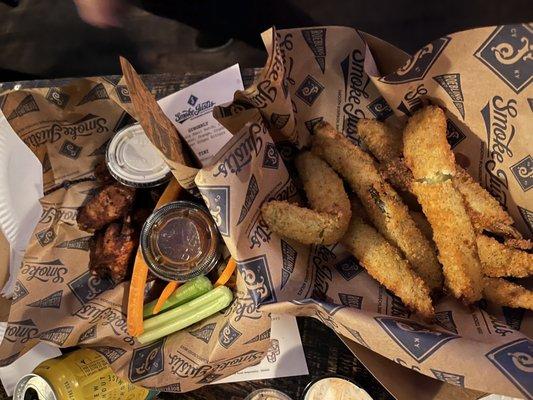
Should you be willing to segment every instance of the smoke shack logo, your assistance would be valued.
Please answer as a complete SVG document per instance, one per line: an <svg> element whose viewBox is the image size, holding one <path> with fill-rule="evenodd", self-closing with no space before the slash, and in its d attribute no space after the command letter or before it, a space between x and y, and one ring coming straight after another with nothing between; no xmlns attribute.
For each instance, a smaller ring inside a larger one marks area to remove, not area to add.
<svg viewBox="0 0 533 400"><path fill-rule="evenodd" d="M340 64L344 79L345 87L345 103L343 107L343 130L347 136L355 142L359 144L359 140L356 134L357 130L356 126L359 119L365 118L365 114L362 108L362 99L369 99L370 96L366 89L370 81L369 77L364 71L364 54L358 49L354 49L352 53L343 60Z"/></svg>
<svg viewBox="0 0 533 400"><path fill-rule="evenodd" d="M525 309L521 308L516 308L502 307L503 316L507 325L513 329L519 331L521 327L522 321L525 314Z"/></svg>
<svg viewBox="0 0 533 400"><path fill-rule="evenodd" d="M452 149L454 148L461 142L466 138L466 135L460 131L456 125L448 118L447 120L447 124L446 137L449 144Z"/></svg>
<svg viewBox="0 0 533 400"><path fill-rule="evenodd" d="M126 316L120 310L93 302L84 305L77 311L73 314L81 319L85 320L90 324L97 324L101 326L109 326L113 331L116 336L120 336L124 342L133 345L135 340L130 336L129 336L127 331Z"/></svg>
<svg viewBox="0 0 533 400"><path fill-rule="evenodd" d="M266 256L262 255L243 261L237 262L238 269L247 287L249 293L255 305L272 303L276 301L276 296L273 289L273 285Z"/></svg>
<svg viewBox="0 0 533 400"><path fill-rule="evenodd" d="M475 56L510 87L515 93L519 93L530 83L533 78L531 71L531 63L533 60L533 31L531 27L526 24L498 26L494 31L475 53Z"/></svg>
<svg viewBox="0 0 533 400"><path fill-rule="evenodd" d="M95 347L91 347L91 348L104 356L110 364L111 364L121 357L122 355L126 353L126 350L125 350L121 348L108 346L97 346Z"/></svg>
<svg viewBox="0 0 533 400"><path fill-rule="evenodd" d="M325 71L326 45L326 29L305 29L301 31L305 41L313 53L316 61L320 68L323 74Z"/></svg>
<svg viewBox="0 0 533 400"><path fill-rule="evenodd" d="M163 349L164 343L164 339L134 350L129 370L129 379L134 382L159 374L164 370L164 354Z"/></svg>
<svg viewBox="0 0 533 400"><path fill-rule="evenodd" d="M521 392L528 398L533 397L533 380L530 378L533 371L533 343L528 339L521 339L496 348L485 355L508 379L512 381Z"/></svg>
<svg viewBox="0 0 533 400"><path fill-rule="evenodd" d="M106 99L110 99L109 98L108 94L104 86L101 82L92 88L81 100L77 105L79 106L85 104L89 102Z"/></svg>
<svg viewBox="0 0 533 400"><path fill-rule="evenodd" d="M485 124L487 135L487 155L483 171L485 184L483 185L501 204L505 206L507 202L507 191L509 187L508 179L505 171L499 166L505 161L513 157L513 152L511 149L511 143L515 135L516 130L512 120L517 117L516 100L510 99L506 101L501 96L494 96L485 106L481 111L482 116Z"/></svg>
<svg viewBox="0 0 533 400"><path fill-rule="evenodd" d="M423 107L424 103L424 97L427 93L427 90L424 86L424 84L420 84L413 90L408 91L405 95L403 99L397 107L397 109L406 115L410 116L417 110Z"/></svg>
<svg viewBox="0 0 533 400"><path fill-rule="evenodd" d="M85 304L94 299L100 294L113 287L113 283L110 279L102 278L92 274L88 271L68 283L69 287L81 304Z"/></svg>
<svg viewBox="0 0 533 400"><path fill-rule="evenodd" d="M229 202L230 198L230 186L197 186L220 232L224 236L229 236L230 232L230 224L229 226L230 218L230 206Z"/></svg>
<svg viewBox="0 0 533 400"><path fill-rule="evenodd" d="M378 79L382 82L392 84L399 84L416 81L423 79L452 38L444 37L436 40L425 46L421 49L412 57L407 61L405 65L401 67L395 72Z"/></svg>
<svg viewBox="0 0 533 400"><path fill-rule="evenodd" d="M211 112L216 103L210 100L198 103L198 99L195 95L191 94L187 102L190 107L181 111L177 112L174 117L176 122L180 124L190 119L194 119L200 116Z"/></svg>
<svg viewBox="0 0 533 400"><path fill-rule="evenodd" d="M31 94L28 94L10 114L7 118L8 122L24 115L32 112L39 111L39 108L34 98Z"/></svg>
<svg viewBox="0 0 533 400"><path fill-rule="evenodd" d="M380 96L369 104L367 107L368 109L377 120L382 121L386 119L394 113L384 98Z"/></svg>
<svg viewBox="0 0 533 400"><path fill-rule="evenodd" d="M131 99L129 91L126 85L117 85L115 86L115 90L116 92L118 97L122 103L131 103Z"/></svg>
<svg viewBox="0 0 533 400"><path fill-rule="evenodd" d="M86 237L77 238L67 241L62 242L56 246L54 247L58 248L73 249L85 251L89 251L90 249L90 245L92 238L92 236L84 236Z"/></svg>
<svg viewBox="0 0 533 400"><path fill-rule="evenodd" d="M333 281L333 274L330 265L332 260L333 260L337 257L333 251L335 246L328 247L321 245L312 247L311 264L316 274L314 289L321 297L324 297L328 291L329 287L329 283Z"/></svg>
<svg viewBox="0 0 533 400"><path fill-rule="evenodd" d="M309 120L305 121L305 125L311 135L314 134L314 128L318 123L323 121L323 117L317 117Z"/></svg>
<svg viewBox="0 0 533 400"><path fill-rule="evenodd" d="M38 223L45 224L49 224L53 221L59 219L66 222L72 223L76 223L77 212L77 208L73 207L63 207L57 208L52 205L48 206L45 204L43 204L43 210L40 218Z"/></svg>
<svg viewBox="0 0 533 400"><path fill-rule="evenodd" d="M77 159L81 153L82 147L79 146L68 140L65 140L61 147L59 151L59 154L61 154L69 158L73 159Z"/></svg>
<svg viewBox="0 0 533 400"><path fill-rule="evenodd" d="M63 290L59 290L44 298L34 302L28 304L28 307L46 308L50 308L59 309L61 305L62 300Z"/></svg>
<svg viewBox="0 0 533 400"><path fill-rule="evenodd" d="M97 327L98 326L94 325L81 334L78 340L78 343L82 343L92 339L95 339L96 337L97 331Z"/></svg>
<svg viewBox="0 0 533 400"><path fill-rule="evenodd" d="M287 242L282 239L281 238L282 261L283 259L281 289L283 289L287 282L294 269L296 264L297 254L296 250Z"/></svg>
<svg viewBox="0 0 533 400"><path fill-rule="evenodd" d="M245 344L249 344L254 343L260 341L269 339L271 335L271 331L269 327L267 330L247 341Z"/></svg>
<svg viewBox="0 0 533 400"><path fill-rule="evenodd" d="M64 281L64 277L68 271L68 270L58 258L54 260L45 262L24 262L20 272L20 276L25 278L25 280L29 282L35 279L39 280L40 282L63 283Z"/></svg>
<svg viewBox="0 0 533 400"><path fill-rule="evenodd" d="M272 113L271 117L270 118L270 125L273 129L277 130L281 130L286 125L290 118L290 114L282 114Z"/></svg>
<svg viewBox="0 0 533 400"><path fill-rule="evenodd" d="M263 165L262 163L263 168L274 169L278 169L279 165L279 154L274 144L270 142L267 142L266 145L264 154Z"/></svg>
<svg viewBox="0 0 533 400"><path fill-rule="evenodd" d="M62 92L59 88L50 88L47 93L45 98L51 103L62 109L64 109L69 101L70 97L67 93Z"/></svg>
<svg viewBox="0 0 533 400"><path fill-rule="evenodd" d="M342 304L345 306L353 308L361 309L362 305L363 298L364 297L355 295L343 293L339 293L339 298Z"/></svg>
<svg viewBox="0 0 533 400"><path fill-rule="evenodd" d="M253 157L257 157L262 149L263 145L263 138L260 136L267 134L268 132L263 124L253 123L249 127L247 133L243 134L237 143L223 156L225 158L218 165L217 170L213 175L213 177L217 177L221 175L225 178L230 173L237 175L243 170L243 168L251 162Z"/></svg>
<svg viewBox="0 0 533 400"><path fill-rule="evenodd" d="M352 256L348 256L348 257L339 262L335 264L335 268L344 279L348 281L352 279L364 270L359 264L356 259Z"/></svg>
<svg viewBox="0 0 533 400"><path fill-rule="evenodd" d="M512 166L510 169L523 191L527 191L533 187L533 158L530 154Z"/></svg>
<svg viewBox="0 0 533 400"><path fill-rule="evenodd" d="M193 331L189 331L189 334L199 339L205 343L209 343L216 325L216 323L211 323Z"/></svg>
<svg viewBox="0 0 533 400"><path fill-rule="evenodd" d="M270 346L267 351L267 353L266 357L268 362L271 363L275 363L278 357L281 353L278 339L272 339Z"/></svg>
<svg viewBox="0 0 533 400"><path fill-rule="evenodd" d="M242 333L231 325L228 320L219 333L218 338L220 345L227 349L233 345L242 334Z"/></svg>
<svg viewBox="0 0 533 400"><path fill-rule="evenodd" d="M259 187L256 178L252 173L248 186L243 206L242 206L239 218L237 225L239 225L245 218L249 211L251 206L253 203L259 192Z"/></svg>
<svg viewBox="0 0 533 400"><path fill-rule="evenodd" d="M36 237L40 245L43 247L51 243L52 243L56 236L55 231L54 233L53 226L49 228L41 231L35 234Z"/></svg>
<svg viewBox="0 0 533 400"><path fill-rule="evenodd" d="M236 357L230 358L211 365L205 365L199 366L184 355L179 352L176 352L169 355L169 364L171 368L171 373L181 378L195 378L222 372L227 368L236 367L242 364L255 364L260 361L264 353L259 351L252 350Z"/></svg>
<svg viewBox="0 0 533 400"><path fill-rule="evenodd" d="M435 377L437 379L457 386L464 387L464 381L465 377L462 375L455 374L448 372L432 369L431 370Z"/></svg>
<svg viewBox="0 0 533 400"><path fill-rule="evenodd" d="M369 348L369 346L365 340L364 340L359 331L355 330L344 325L343 326L354 338L359 344Z"/></svg>
<svg viewBox="0 0 533 400"><path fill-rule="evenodd" d="M435 323L441 327L455 334L458 334L457 327L454 321L452 311L440 311L442 312L437 312L435 315Z"/></svg>
<svg viewBox="0 0 533 400"><path fill-rule="evenodd" d="M42 340L48 341L53 343L61 347L66 341L74 328L73 326L65 326L63 327L58 327L41 333L39 337Z"/></svg>
<svg viewBox="0 0 533 400"><path fill-rule="evenodd" d="M517 207L525 223L531 232L533 233L533 211L531 211L525 208L518 206Z"/></svg>
<svg viewBox="0 0 533 400"><path fill-rule="evenodd" d="M433 354L446 343L458 337L457 335L435 331L430 328L412 321L390 317L375 317L377 322L394 341L412 357L417 361L421 362L425 360Z"/></svg>
<svg viewBox="0 0 533 400"><path fill-rule="evenodd" d="M31 319L21 321L8 323L5 333L4 339L12 343L19 341L23 344L34 338L38 335L39 330Z"/></svg>
<svg viewBox="0 0 533 400"><path fill-rule="evenodd" d="M312 106L324 90L324 86L311 76L307 75L300 85L296 92L296 96L309 106Z"/></svg>
<svg viewBox="0 0 533 400"><path fill-rule="evenodd" d="M15 284L14 290L12 298L12 304L14 304L23 298L28 295L29 292L19 280L17 280Z"/></svg>
<svg viewBox="0 0 533 400"><path fill-rule="evenodd" d="M25 134L22 138L26 145L33 147L38 147L46 143L54 143L64 137L69 137L73 140L75 140L79 137L88 136L94 133L105 133L109 131L107 124L107 119L92 114L88 114L76 122L57 122L47 126L44 129L41 125Z"/></svg>
<svg viewBox="0 0 533 400"><path fill-rule="evenodd" d="M433 77L434 80L445 90L452 100L453 103L457 109L464 120L465 116L465 111L463 102L464 100L463 94L461 86L460 74L456 73L451 74L445 74Z"/></svg>

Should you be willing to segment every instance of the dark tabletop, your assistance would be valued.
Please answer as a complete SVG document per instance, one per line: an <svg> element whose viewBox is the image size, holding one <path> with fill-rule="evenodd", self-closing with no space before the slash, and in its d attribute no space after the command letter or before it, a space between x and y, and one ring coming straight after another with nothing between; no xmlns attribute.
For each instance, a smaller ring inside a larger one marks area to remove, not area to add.
<svg viewBox="0 0 533 400"><path fill-rule="evenodd" d="M376 380L370 373L353 355L332 330L312 318L297 318L309 371L309 375L274 379L206 386L193 392L182 394L160 394L160 399L205 399L240 400L256 389L267 388L274 388L286 393L295 400L300 400L303 392L308 383L317 377L328 374L339 374L350 378L369 393L376 400L388 400L393 398ZM165 74L143 75L142 77L147 86L158 99L174 92L210 75L210 72L196 72L180 76ZM69 83L73 79L63 79L25 81L0 83L0 92L15 88L23 88L61 86ZM245 87L252 82L259 69L243 69L242 74ZM119 75L106 77L113 81L118 81ZM3 388L0 394L0 400L2 397Z"/></svg>

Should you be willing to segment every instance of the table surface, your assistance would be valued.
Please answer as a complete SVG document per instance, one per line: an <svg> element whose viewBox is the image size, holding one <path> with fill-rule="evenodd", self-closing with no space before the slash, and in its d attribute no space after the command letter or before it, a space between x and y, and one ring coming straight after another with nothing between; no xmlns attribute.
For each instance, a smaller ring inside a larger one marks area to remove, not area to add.
<svg viewBox="0 0 533 400"><path fill-rule="evenodd" d="M320 376L328 374L339 374L350 378L363 388L376 400L389 400L393 398L377 381L371 374L354 356L333 331L318 321L311 318L298 318L298 324L310 375L206 386L193 392L182 394L160 394L159 399L216 399L233 400L242 399L255 390L263 388L275 388L289 395L295 400L300 400L304 389L310 381ZM141 75L145 84L158 99L190 85L212 74L208 72L195 72L179 76L168 74ZM23 88L48 87L56 87L66 85L74 79L68 78L62 79L24 81L0 83L0 94L5 90ZM242 74L245 87L252 82L259 69L243 69ZM109 80L117 82L121 76L106 76ZM4 398L3 393L3 388L0 387L0 399Z"/></svg>

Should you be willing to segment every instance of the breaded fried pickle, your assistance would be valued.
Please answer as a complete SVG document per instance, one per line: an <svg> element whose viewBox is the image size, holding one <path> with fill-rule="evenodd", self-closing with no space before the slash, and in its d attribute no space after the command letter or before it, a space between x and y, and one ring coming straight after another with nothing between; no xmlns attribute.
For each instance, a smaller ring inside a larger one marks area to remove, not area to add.
<svg viewBox="0 0 533 400"><path fill-rule="evenodd" d="M296 158L296 166L304 186L312 210L282 201L271 201L263 205L261 211L265 221L273 231L285 237L291 238L305 244L332 244L338 242L346 230L351 216L350 204L341 179L325 162L307 151Z"/></svg>
<svg viewBox="0 0 533 400"><path fill-rule="evenodd" d="M533 274L533 255L521 250L510 248L504 244L499 243L496 239L483 235L478 235L477 240L478 253L480 258L484 275L492 277L525 277Z"/></svg>
<svg viewBox="0 0 533 400"><path fill-rule="evenodd" d="M411 268L408 261L404 259L400 251L392 245L379 233L373 227L366 223L361 216L362 209L353 201L352 217L347 231L342 242L346 247L359 261L371 276L400 298L406 306L416 311L426 318L431 318L434 313L428 286Z"/></svg>
<svg viewBox="0 0 533 400"><path fill-rule="evenodd" d="M380 162L384 160L392 160L401 156L402 154L402 133L379 121L368 119L360 119L357 124L357 133L368 147L370 151Z"/></svg>
<svg viewBox="0 0 533 400"><path fill-rule="evenodd" d="M523 308L533 310L533 292L519 285L512 283L500 278L494 278L486 277L483 279L484 287L484 297L488 300L498 305L516 308Z"/></svg>
<svg viewBox="0 0 533 400"><path fill-rule="evenodd" d="M439 288L442 283L442 273L433 246L424 236L410 216L407 208L398 195L387 182L383 179L370 155L352 143L327 123L318 123L315 128L312 151L324 159L341 175L346 179L361 201L371 221L383 236L402 251L414 270L427 284L432 289Z"/></svg>
<svg viewBox="0 0 533 400"><path fill-rule="evenodd" d="M446 119L443 111L439 107L427 106L410 118L404 131L404 153L407 165L411 170L415 179L412 185L412 189L433 229L433 237L439 252L439 259L443 266L445 282L454 296L469 304L480 299L482 291L481 268L476 245L476 238L472 224L465 208L461 194L454 188L451 178L455 173L454 157L446 138Z"/></svg>

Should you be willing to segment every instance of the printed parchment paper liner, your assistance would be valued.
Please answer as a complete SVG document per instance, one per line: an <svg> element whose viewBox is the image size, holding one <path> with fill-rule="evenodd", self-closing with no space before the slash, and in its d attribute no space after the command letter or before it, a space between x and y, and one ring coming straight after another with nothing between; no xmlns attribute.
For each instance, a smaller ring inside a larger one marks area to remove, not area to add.
<svg viewBox="0 0 533 400"><path fill-rule="evenodd" d="M327 27L266 32L263 37L269 52L269 61L259 81L244 91L236 93L234 103L214 111L218 119L236 135L221 152L214 165L199 172L196 182L233 256L237 259L240 273L238 299L218 323L205 321L182 333L143 347L125 344L130 339L115 326L124 326L121 304L125 284L110 289L103 281L87 283L86 263L68 264L81 275L69 278L63 288L29 278L31 273L21 273L19 294L10 316L10 336L14 343L0 351L5 364L37 337L66 346L82 337L109 357L118 373L146 386L166 386L165 390L189 390L258 361L268 346L269 311L315 316L336 331L405 366L437 379L468 388L522 397L532 396L530 359L531 355L531 319L529 313L490 306L468 310L452 299L444 299L437 303L437 323L430 327L419 321L392 295L375 283L341 246L319 246L310 248L283 240L270 232L257 217L260 204L270 197L296 199L296 189L267 131L271 132L280 150L286 142L302 148L308 141L312 125L323 117L358 143L354 123L362 117L399 121L403 109L409 113L426 98L448 107L455 128L449 132L454 149L472 160L486 147L485 131L466 120L460 124L450 106L458 97L446 104L448 92L438 87L456 88L452 80L441 79L442 83L430 84L434 75L462 74L460 58L473 58L478 48L496 48L503 43L522 50L523 37L532 41L530 26L516 25L510 27L486 28L450 35L445 46L432 45L418 53L410 64L417 74L407 85L427 85L427 92L408 95L403 107L393 101L396 88L379 76L368 48L355 29ZM518 214L509 207L523 233L531 226L531 197L526 196L528 179L521 180L526 189L522 198L512 180L529 175L519 161L531 152L525 130L525 121L530 112L527 98L533 97L527 84L510 90L493 62L477 58L479 62L466 64L469 75L479 79L477 93L468 93L461 78L463 104L484 95L488 101L496 95L516 101L516 114L506 120L514 127L513 141L509 143L518 172L509 174L507 197L517 203ZM48 304L62 298L54 323L39 318L37 305ZM72 185L50 202L76 201L79 191L91 190ZM58 249L51 246L44 255L30 247L27 257L34 253L36 261L55 259ZM82 310L94 315L91 323L74 315ZM378 42L371 50L376 53L376 60L386 59ZM68 235L83 242L82 234L71 224L79 236ZM62 215L53 226L65 225ZM262 304L263 316L256 309L257 302ZM475 177L475 167L471 161L469 168ZM399 70L401 74L412 69L407 66ZM522 61L513 69L522 71ZM36 232L49 228L40 224ZM75 292L86 301L82 305ZM521 50L526 61L529 53ZM92 181L78 184L91 186ZM53 238L53 246L61 244Z"/></svg>
<svg viewBox="0 0 533 400"><path fill-rule="evenodd" d="M315 123L323 119L333 124L354 142L360 144L354 124L361 118L374 118L398 125L425 103L431 101L448 109L448 138L459 162L500 200L513 216L517 226L526 237L531 237L533 199L528 189L532 184L532 140L526 124L532 113L530 81L532 76L531 55L531 27L524 25L489 27L453 34L433 42L408 59L400 61L390 74L381 77L371 52L377 52L382 61L391 47L372 40L374 47L370 49L355 29L336 27L323 27L264 32L263 37L269 53L269 60L258 81L244 91L236 93L233 103L215 110L215 115L231 131L233 122L239 125L239 113L256 106L269 126L279 134L274 136L278 148L283 149L287 140L300 148L306 143ZM410 313L397 298L376 283L341 246L313 247L308 261L316 276L313 298L262 305L261 311L314 316L339 333L405 366L437 379L467 388L522 397L533 397L530 361L533 353L531 313L483 303L483 308L468 309L449 297L438 302L436 324L428 326ZM282 123L294 120L297 134L284 134ZM273 276L272 265L268 246L266 256ZM283 60L284 72L280 70L278 58ZM396 56L402 60L403 56L398 50Z"/></svg>

